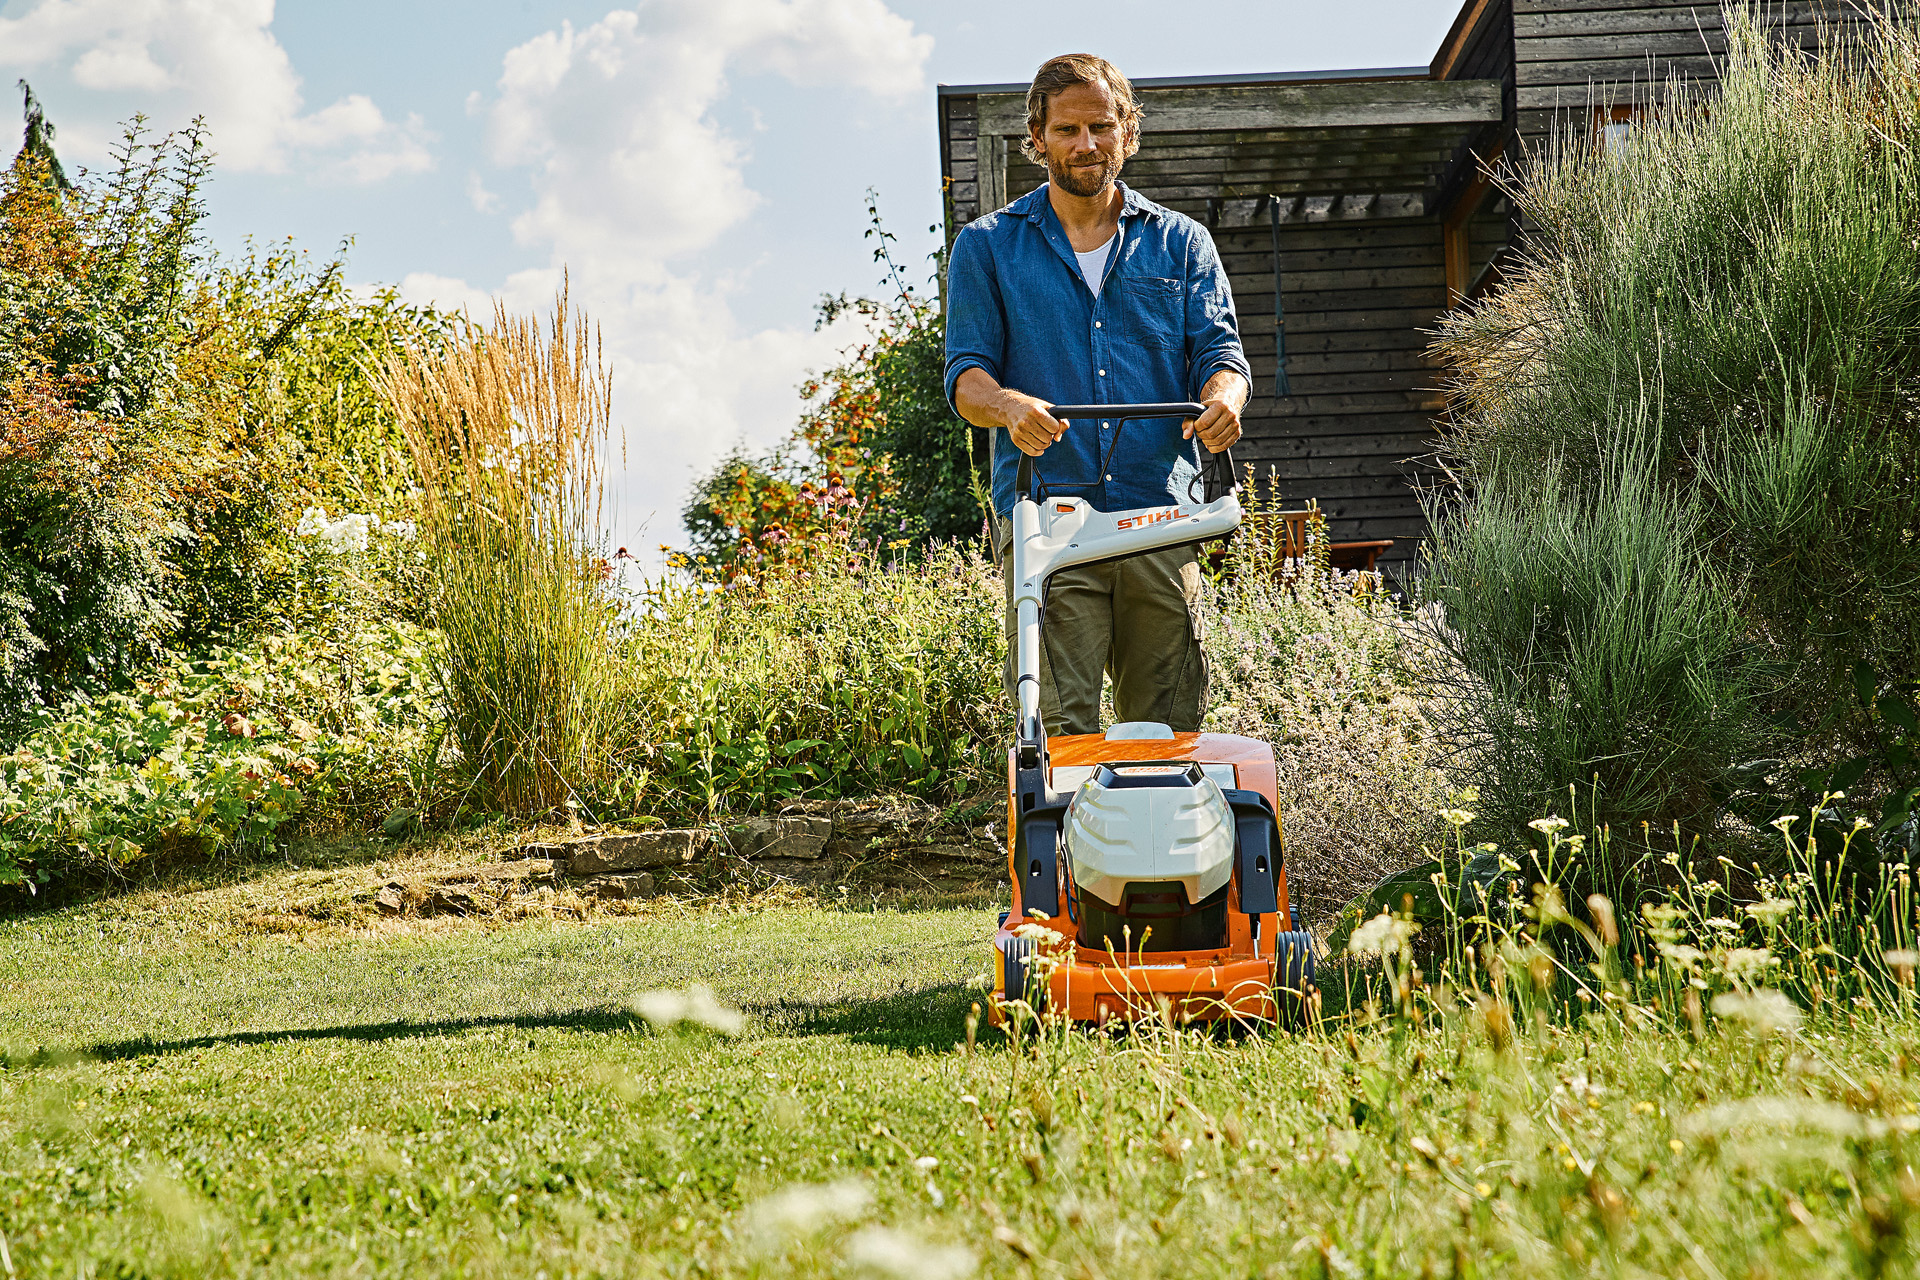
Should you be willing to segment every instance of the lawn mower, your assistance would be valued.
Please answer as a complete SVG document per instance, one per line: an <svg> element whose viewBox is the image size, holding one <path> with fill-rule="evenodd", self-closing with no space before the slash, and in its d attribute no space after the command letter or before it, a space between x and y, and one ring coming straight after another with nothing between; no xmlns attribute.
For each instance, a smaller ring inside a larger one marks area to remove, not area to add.
<svg viewBox="0 0 1920 1280"><path fill-rule="evenodd" d="M1238 734L1176 733L1163 723L1120 723L1101 734L1047 736L1040 713L1040 642L1048 578L1062 569L1225 536L1242 523L1230 456L1222 451L1209 463L1207 500L1121 512L1096 511L1084 498L1034 491L1033 459L1019 459L1012 527L1016 731L1008 762L1008 848L1012 902L994 938L997 994L989 1015L998 1024L1022 1001L1036 1013L1096 1024L1166 1015L1176 1021L1296 1022L1303 1014L1313 980L1314 955L1289 902L1276 795L1276 769L1271 745ZM1128 420L1200 417L1202 404L1052 406L1058 421L1095 418L1121 429Z"/></svg>

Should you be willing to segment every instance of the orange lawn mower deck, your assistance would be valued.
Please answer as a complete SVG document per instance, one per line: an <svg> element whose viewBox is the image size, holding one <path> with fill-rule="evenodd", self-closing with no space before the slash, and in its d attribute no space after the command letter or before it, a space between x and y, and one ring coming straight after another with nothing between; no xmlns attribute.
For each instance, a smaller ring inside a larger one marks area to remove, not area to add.
<svg viewBox="0 0 1920 1280"><path fill-rule="evenodd" d="M1160 916L1161 939L1153 937L1156 921L1135 916L1123 923L1119 939L1072 917L1066 905L1058 915L1029 913L1023 900L1019 849L1010 841L1010 882L1014 887L1012 904L995 936L995 998L988 1013L994 1025L1005 1021L1010 1001L1025 1000L1034 1011L1095 1024L1165 1015L1177 1023L1231 1019L1248 1024L1297 1023L1312 984L1313 960L1309 939L1295 928L1276 821L1263 869L1255 858L1244 859L1249 877L1270 873L1274 892L1270 913L1242 911L1240 859L1212 914L1224 925L1212 945L1186 949L1167 926L1181 917ZM1122 767L1193 761L1226 792L1252 792L1277 814L1275 757L1269 744L1235 734L1170 733L1164 737L1055 736L1048 740L1049 781L1058 792L1072 792L1102 764ZM1010 755L1009 830L1017 830L1014 758ZM1058 943L1016 928L1025 921L1059 935ZM1243 825L1259 824L1262 814L1240 814Z"/></svg>

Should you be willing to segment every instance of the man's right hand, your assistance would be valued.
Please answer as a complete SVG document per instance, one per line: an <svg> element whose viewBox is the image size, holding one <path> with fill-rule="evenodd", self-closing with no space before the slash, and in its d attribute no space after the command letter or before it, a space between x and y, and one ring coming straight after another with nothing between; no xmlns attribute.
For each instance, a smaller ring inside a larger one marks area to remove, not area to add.
<svg viewBox="0 0 1920 1280"><path fill-rule="evenodd" d="M1018 449L1030 456L1038 457L1064 434L1067 425L1051 416L1048 403L1020 392L1002 387L982 368L974 367L964 371L955 383L954 403L962 418L977 427L1005 429Z"/></svg>
<svg viewBox="0 0 1920 1280"><path fill-rule="evenodd" d="M1067 429L1066 424L1052 417L1047 403L1019 392L1002 389L1002 403L997 406L998 415L1016 447L1030 456L1038 457L1052 444L1059 440Z"/></svg>

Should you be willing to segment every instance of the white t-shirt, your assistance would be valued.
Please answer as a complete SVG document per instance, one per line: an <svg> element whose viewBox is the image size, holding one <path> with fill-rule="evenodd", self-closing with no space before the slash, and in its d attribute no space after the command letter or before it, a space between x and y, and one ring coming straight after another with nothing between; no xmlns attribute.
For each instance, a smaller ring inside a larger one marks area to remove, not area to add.
<svg viewBox="0 0 1920 1280"><path fill-rule="evenodd" d="M1076 251L1075 256L1079 263L1081 273L1096 297L1101 293L1106 264L1117 238L1117 234L1095 249L1084 253Z"/></svg>

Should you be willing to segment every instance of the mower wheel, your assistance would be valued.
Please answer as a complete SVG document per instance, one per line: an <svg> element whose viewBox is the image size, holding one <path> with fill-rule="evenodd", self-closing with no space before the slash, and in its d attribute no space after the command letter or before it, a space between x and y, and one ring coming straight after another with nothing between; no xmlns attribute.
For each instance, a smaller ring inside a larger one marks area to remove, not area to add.
<svg viewBox="0 0 1920 1280"><path fill-rule="evenodd" d="M1312 936L1303 930L1279 933L1275 938L1275 957L1274 990L1278 1025L1291 1030L1305 1030L1310 1021L1308 1001L1314 989L1315 971L1315 957Z"/></svg>
<svg viewBox="0 0 1920 1280"><path fill-rule="evenodd" d="M1033 991L1028 990L1031 973L1031 960L1036 946L1032 939L1020 937L1009 937L1004 946L1004 988L1000 995L1007 1001L1027 1000L1036 1015L1044 1013L1046 1005L1046 989L1035 982Z"/></svg>

